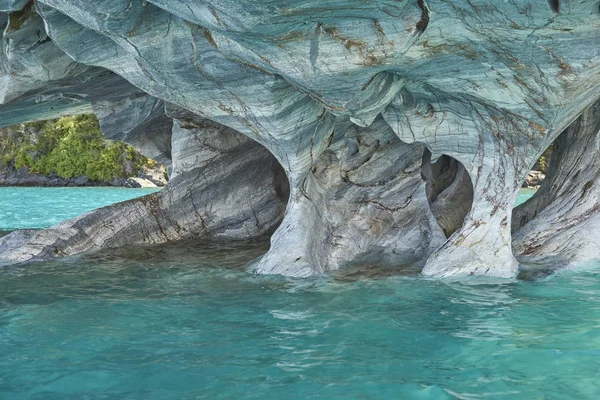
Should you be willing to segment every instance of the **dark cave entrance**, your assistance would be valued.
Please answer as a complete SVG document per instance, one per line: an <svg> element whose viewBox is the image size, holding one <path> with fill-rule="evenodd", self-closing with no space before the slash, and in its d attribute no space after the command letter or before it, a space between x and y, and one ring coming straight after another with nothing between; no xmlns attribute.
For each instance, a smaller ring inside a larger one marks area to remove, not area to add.
<svg viewBox="0 0 600 400"><path fill-rule="evenodd" d="M469 175L462 163L448 155L442 155L432 163L432 154L429 149L425 149L422 164L422 177L426 182L426 193L430 208L447 239L462 226L466 216L471 209L473 201L473 186Z"/></svg>

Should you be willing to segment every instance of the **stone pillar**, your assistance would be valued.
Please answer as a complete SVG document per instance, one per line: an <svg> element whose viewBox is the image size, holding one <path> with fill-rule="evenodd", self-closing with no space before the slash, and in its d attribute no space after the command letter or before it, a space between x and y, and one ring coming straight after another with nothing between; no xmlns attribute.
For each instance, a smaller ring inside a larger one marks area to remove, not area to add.
<svg viewBox="0 0 600 400"><path fill-rule="evenodd" d="M513 204L525 175L545 146L546 130L518 116L481 102L475 98L460 98L436 91L432 88L418 85L409 85L388 107L383 116L401 139L408 142L420 142L426 144L431 151L434 160L445 154L459 161L471 178L473 195L472 206L459 229L454 232L443 245L429 257L422 273L429 276L446 277L457 275L483 275L509 278L517 275L518 264L512 253L510 224ZM454 209L462 208L463 195L449 200L457 202ZM447 208L454 216L461 214ZM445 218L438 213L438 220Z"/></svg>
<svg viewBox="0 0 600 400"><path fill-rule="evenodd" d="M271 249L263 258L255 269L257 273L275 273L294 276L308 276L334 270L347 266L358 265L375 269L389 267L401 270L419 271L428 255L444 241L444 236L429 209L421 169L424 146L420 144L411 145L401 142L381 118L365 129L346 121L335 124L333 141L313 165L305 180L291 195L285 219L272 238Z"/></svg>

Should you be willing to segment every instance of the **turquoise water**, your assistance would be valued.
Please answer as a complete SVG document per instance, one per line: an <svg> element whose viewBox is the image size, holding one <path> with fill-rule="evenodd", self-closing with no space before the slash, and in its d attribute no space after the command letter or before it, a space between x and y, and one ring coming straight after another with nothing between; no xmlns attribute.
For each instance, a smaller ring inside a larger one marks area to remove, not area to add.
<svg viewBox="0 0 600 400"><path fill-rule="evenodd" d="M534 193L535 195L536 189L520 189L519 193L518 193L515 205L518 205L523 203L533 196Z"/></svg>
<svg viewBox="0 0 600 400"><path fill-rule="evenodd" d="M363 279L355 274L298 280L247 274L243 266L268 249L268 238L240 243L195 243L126 249L57 261L0 268L0 399L421 399L595 399L600 397L600 265L588 265L575 272L568 270L538 281L495 281L478 279L463 283L397 276Z"/></svg>
<svg viewBox="0 0 600 400"><path fill-rule="evenodd" d="M104 187L60 188L12 187L0 187L0 231L8 231L27 228L46 228L59 222L79 215L85 212L107 205L141 196L160 189L133 189Z"/></svg>

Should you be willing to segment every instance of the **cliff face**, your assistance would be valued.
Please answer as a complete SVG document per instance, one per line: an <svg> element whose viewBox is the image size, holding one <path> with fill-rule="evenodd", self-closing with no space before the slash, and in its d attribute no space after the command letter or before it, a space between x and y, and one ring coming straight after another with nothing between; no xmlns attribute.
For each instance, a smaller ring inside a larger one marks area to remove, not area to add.
<svg viewBox="0 0 600 400"><path fill-rule="evenodd" d="M598 132L594 104L600 97L600 8L597 0L561 1L523 0L499 3L480 0L337 1L197 0L39 0L0 2L0 24L4 26L1 66L0 125L94 110L106 136L131 143L147 155L169 165L174 176L163 194L103 209L38 234L6 236L0 243L4 259L21 260L135 243L175 240L188 236L252 237L282 223L272 237L272 247L255 268L257 272L306 276L354 264L413 267L430 276L479 275L514 277L519 271L517 258L543 260L545 266L600 257L600 248L580 233L598 220L597 147L590 146ZM516 223L511 223L513 202L525 176L538 157L570 125L561 157L552 157L558 171L544 186L570 182L569 190L552 190ZM121 235L101 221L128 216L128 235ZM561 215L561 235L552 235L555 209L571 208ZM594 171L589 179L570 175L579 168ZM591 157L577 156L583 147L594 153ZM544 245L531 245L533 238L544 237ZM579 242L564 244L569 236L579 236ZM568 172L559 166L572 163Z"/></svg>

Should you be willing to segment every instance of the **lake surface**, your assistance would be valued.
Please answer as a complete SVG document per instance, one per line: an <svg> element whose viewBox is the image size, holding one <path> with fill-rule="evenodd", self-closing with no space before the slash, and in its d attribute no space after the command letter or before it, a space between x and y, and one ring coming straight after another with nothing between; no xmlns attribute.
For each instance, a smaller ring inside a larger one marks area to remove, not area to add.
<svg viewBox="0 0 600 400"><path fill-rule="evenodd" d="M477 279L462 283L412 277L390 276L372 279L343 275L300 280L246 274L244 266L266 251L269 238L239 243L194 243L126 249L49 262L0 268L0 399L441 399L595 399L600 397L600 265L588 265L576 271L565 270L539 281L500 281Z"/></svg>
<svg viewBox="0 0 600 400"><path fill-rule="evenodd" d="M127 200L160 190L161 189L133 189L114 187L84 187L64 188L46 187L42 188L36 187L0 187L0 231L9 231L28 228L45 228L67 219L75 217L91 210L115 203Z"/></svg>
<svg viewBox="0 0 600 400"><path fill-rule="evenodd" d="M537 190L538 189L522 188L524 189L520 189L516 199L515 205L519 205L523 203L533 196Z"/></svg>

